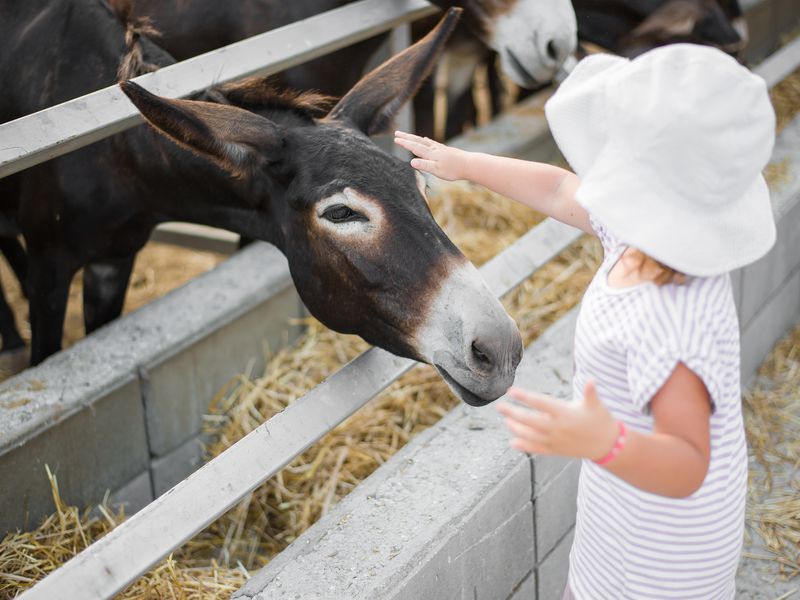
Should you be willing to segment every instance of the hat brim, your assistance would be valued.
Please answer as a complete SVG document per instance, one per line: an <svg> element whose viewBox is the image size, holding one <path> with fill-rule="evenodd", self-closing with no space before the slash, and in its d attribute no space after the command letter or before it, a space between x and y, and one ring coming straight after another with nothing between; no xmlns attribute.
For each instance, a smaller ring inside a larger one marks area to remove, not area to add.
<svg viewBox="0 0 800 600"><path fill-rule="evenodd" d="M707 218L698 218L704 211L692 211L692 204L676 190L670 188L655 171L656 167L643 160L624 166L614 149L607 147L600 155L587 176L576 191L576 200L622 242L638 249L662 263L682 273L693 276L713 276L728 272L753 262L766 254L776 241L776 228L767 184L761 174L737 197L729 198Z"/></svg>

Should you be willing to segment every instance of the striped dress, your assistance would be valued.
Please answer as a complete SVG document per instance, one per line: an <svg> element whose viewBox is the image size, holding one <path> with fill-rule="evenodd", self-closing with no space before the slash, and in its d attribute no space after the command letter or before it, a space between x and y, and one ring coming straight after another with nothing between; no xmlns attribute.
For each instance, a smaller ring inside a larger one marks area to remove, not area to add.
<svg viewBox="0 0 800 600"><path fill-rule="evenodd" d="M711 456L708 473L700 489L686 499L673 499L642 491L590 461L583 461L578 494L578 508L574 542L570 556L569 590L577 600L603 600L672 598L710 600L735 598L735 576L742 546L747 475L747 456L740 397L739 329L729 275L688 279L685 283L660 286L648 282L625 288L610 288L606 276L626 248L595 220L591 222L604 247L605 259L585 294L576 327L574 397L580 397L589 376L596 380L599 397L615 416L630 429L648 434L654 427L648 403L681 361L704 381L714 406L710 422Z"/></svg>

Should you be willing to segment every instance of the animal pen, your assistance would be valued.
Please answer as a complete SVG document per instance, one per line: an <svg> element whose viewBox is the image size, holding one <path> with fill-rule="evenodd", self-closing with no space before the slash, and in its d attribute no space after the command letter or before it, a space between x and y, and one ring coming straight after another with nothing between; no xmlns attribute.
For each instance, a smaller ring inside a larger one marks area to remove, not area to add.
<svg viewBox="0 0 800 600"><path fill-rule="evenodd" d="M51 510L51 488L42 475L45 464L57 465L61 494L84 506L100 500L106 490L139 512L25 593L26 598L107 598L113 596L271 477L415 365L373 347L199 469L203 416L209 401L237 371L258 369L264 339L274 349L297 337L300 327L284 324L306 314L291 284L286 261L271 245L255 244L181 289L113 323L52 358L0 385L0 471L2 477L0 526L4 531L26 526ZM236 595L248 598L560 598L574 518L577 462L547 457L523 457L509 450L500 421L491 409L454 408L439 423L419 435L248 582ZM143 87L167 97L182 97L214 84L277 71L436 12L425 0L363 0L137 78ZM778 229L778 245L766 258L733 274L742 331L743 382L748 380L769 349L800 317L800 119L793 119L779 134L771 163L779 174L771 192ZM115 86L0 126L0 176L5 176L141 123L141 117ZM481 267L481 274L497 297L506 295L579 238L579 232L546 219ZM543 160L558 159L541 114L541 97L534 97L490 124L453 141L462 147ZM558 320L526 350L516 381L563 398L569 394L571 334L575 310ZM750 5L754 59L761 58L798 16L788 1L761 0ZM791 41L754 69L773 86L798 68L800 40Z"/></svg>

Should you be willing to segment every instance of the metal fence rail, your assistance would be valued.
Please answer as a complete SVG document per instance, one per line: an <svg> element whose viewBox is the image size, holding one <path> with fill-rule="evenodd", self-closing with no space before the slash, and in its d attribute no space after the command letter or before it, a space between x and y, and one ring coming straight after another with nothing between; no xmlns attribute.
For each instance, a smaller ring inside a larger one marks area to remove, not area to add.
<svg viewBox="0 0 800 600"><path fill-rule="evenodd" d="M425 0L361 0L253 37L138 77L134 80L153 93L172 98L184 97L216 85L250 76L272 74L369 38L400 25L434 13L438 10ZM106 88L0 125L0 178L77 149L141 123L143 117L116 85Z"/></svg>

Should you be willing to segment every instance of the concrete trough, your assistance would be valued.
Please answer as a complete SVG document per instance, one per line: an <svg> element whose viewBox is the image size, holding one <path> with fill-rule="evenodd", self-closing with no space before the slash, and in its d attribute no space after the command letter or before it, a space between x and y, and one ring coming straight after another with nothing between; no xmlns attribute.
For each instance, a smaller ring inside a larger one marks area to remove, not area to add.
<svg viewBox="0 0 800 600"><path fill-rule="evenodd" d="M175 484L200 464L202 419L210 400L235 374L263 367L265 344L274 350L295 339L301 328L288 322L306 314L291 282L285 258L272 246L257 242L213 270L135 312L121 318L40 364L0 384L0 532L33 526L54 508L44 467L46 463L57 476L63 500L81 507L99 501L108 489L133 512Z"/></svg>

